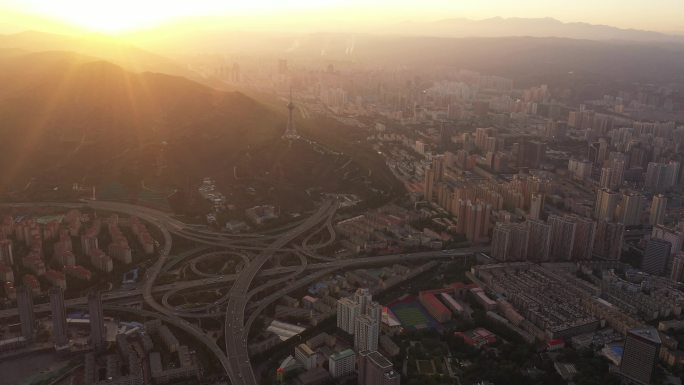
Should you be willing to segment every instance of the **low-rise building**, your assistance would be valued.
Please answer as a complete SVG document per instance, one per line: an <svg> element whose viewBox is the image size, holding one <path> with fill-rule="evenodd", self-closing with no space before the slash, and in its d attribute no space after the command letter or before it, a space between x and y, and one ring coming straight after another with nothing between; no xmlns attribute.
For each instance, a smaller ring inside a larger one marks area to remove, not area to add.
<svg viewBox="0 0 684 385"><path fill-rule="evenodd" d="M299 344L295 349L295 356L296 360L302 364L304 368L308 370L312 369L317 366L317 354L310 348L305 344Z"/></svg>
<svg viewBox="0 0 684 385"><path fill-rule="evenodd" d="M356 355L354 351L350 349L348 349L332 354L329 358L329 372L333 378L337 378L349 375L355 372L356 359Z"/></svg>

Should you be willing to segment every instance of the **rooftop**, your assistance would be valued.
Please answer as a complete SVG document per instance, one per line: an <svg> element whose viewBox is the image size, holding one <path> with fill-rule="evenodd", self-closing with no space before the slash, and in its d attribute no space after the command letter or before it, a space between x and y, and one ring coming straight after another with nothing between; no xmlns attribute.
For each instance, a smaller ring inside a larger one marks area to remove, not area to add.
<svg viewBox="0 0 684 385"><path fill-rule="evenodd" d="M354 351L350 349L348 349L335 353L330 356L330 358L334 360L338 360L352 356L354 356Z"/></svg>
<svg viewBox="0 0 684 385"><path fill-rule="evenodd" d="M310 356L315 354L315 353L310 347L303 343L299 345L298 344L298 349L299 349L307 355Z"/></svg>
<svg viewBox="0 0 684 385"><path fill-rule="evenodd" d="M655 344L661 344L662 342L657 330L651 327L643 328L632 329L628 331L628 335L629 334L639 337L648 341Z"/></svg>
<svg viewBox="0 0 684 385"><path fill-rule="evenodd" d="M382 354L377 351L374 351L368 354L368 358L375 363L375 365L381 368L388 368L392 367L392 363L385 357Z"/></svg>

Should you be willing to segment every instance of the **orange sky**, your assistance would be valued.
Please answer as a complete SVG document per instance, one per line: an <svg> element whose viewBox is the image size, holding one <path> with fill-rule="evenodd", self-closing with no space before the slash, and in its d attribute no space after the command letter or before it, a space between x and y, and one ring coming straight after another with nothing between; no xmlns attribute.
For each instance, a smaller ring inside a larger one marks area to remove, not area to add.
<svg viewBox="0 0 684 385"><path fill-rule="evenodd" d="M336 23L346 24L351 23L366 26L393 23L406 20L421 21L458 17L479 19L499 16L506 17L551 17L567 22L576 21L666 32L683 30L684 10L681 0L572 0L379 0L189 0L9 0L0 0L0 26L4 24L20 29L23 21L27 28L35 29L36 20L50 19L51 26L62 24L63 28L76 27L92 31L118 34L141 29L148 29L187 17L206 16L219 16L244 18L245 26L238 27L257 29L290 23L320 28Z"/></svg>

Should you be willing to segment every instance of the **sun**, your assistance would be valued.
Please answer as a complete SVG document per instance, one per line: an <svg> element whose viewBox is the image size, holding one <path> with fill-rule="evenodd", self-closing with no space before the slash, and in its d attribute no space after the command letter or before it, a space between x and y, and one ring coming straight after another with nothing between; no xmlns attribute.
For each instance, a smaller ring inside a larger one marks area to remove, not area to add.
<svg viewBox="0 0 684 385"><path fill-rule="evenodd" d="M119 0L113 1L95 0L16 0L24 11L54 19L91 31L115 34L133 30L149 28L182 16L188 12L188 4L192 4L192 0L188 1L140 0Z"/></svg>
<svg viewBox="0 0 684 385"><path fill-rule="evenodd" d="M39 15L64 22L92 31L114 34L128 32L134 30L152 28L160 24L191 16L244 15L260 15L287 10L321 9L342 4L349 0L0 0L0 2L7 2L15 8L31 14Z"/></svg>

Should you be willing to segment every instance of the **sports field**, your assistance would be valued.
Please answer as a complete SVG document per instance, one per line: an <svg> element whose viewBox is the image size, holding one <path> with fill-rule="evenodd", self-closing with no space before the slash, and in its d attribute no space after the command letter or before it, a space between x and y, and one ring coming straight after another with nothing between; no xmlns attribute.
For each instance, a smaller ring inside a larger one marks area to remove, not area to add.
<svg viewBox="0 0 684 385"><path fill-rule="evenodd" d="M428 327L431 323L424 313L416 304L408 303L402 303L394 305L391 309L400 321L402 325L415 328L421 328Z"/></svg>

